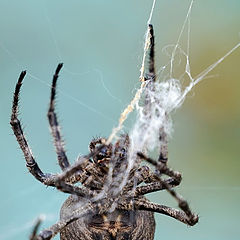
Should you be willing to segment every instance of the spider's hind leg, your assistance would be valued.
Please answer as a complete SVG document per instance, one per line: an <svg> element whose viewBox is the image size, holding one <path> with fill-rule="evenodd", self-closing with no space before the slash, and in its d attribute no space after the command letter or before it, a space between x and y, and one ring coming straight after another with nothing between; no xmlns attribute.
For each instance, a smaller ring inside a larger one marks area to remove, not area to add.
<svg viewBox="0 0 240 240"><path fill-rule="evenodd" d="M66 152L64 148L64 142L63 142L60 130L60 127L58 123L57 116L55 112L55 103L56 89L56 85L59 74L60 71L63 65L61 62L57 67L57 68L53 77L51 91L50 103L49 107L48 114L47 114L51 131L51 133L53 137L58 160L58 162L62 170L63 170L70 166L68 159L66 155Z"/></svg>

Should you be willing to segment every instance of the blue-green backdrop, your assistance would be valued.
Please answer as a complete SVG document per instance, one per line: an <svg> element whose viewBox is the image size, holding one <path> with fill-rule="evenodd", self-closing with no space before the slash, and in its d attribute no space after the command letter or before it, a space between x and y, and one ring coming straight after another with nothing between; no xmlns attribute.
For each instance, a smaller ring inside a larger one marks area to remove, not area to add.
<svg viewBox="0 0 240 240"><path fill-rule="evenodd" d="M66 195L40 184L28 172L25 166L25 161L9 125L12 96L16 81L21 70L28 70L21 94L20 114L28 141L39 164L44 172L59 172L46 117L49 98L51 79L57 63L64 62L64 69L61 74L58 86L57 110L66 143L69 159L73 162L79 154L87 153L89 140L96 136L108 136L116 124L120 113L129 102L139 84L138 80L146 25L152 2L148 0L91 0L87 1L79 0L41 0L0 0L0 150L1 155L0 180L1 187L0 214L0 240L27 239L34 219L42 213L46 214L45 227L57 221L60 207ZM169 146L169 165L183 173L183 181L178 190L190 203L195 212L199 213L200 221L198 225L190 228L170 218L156 214L156 239L235 240L239 239L240 165L239 161L240 149L240 99L240 49L238 49L211 73L211 78L206 79L196 86L183 105L173 116L174 130ZM240 0L197 0L194 4L191 17L190 62L194 76L218 59L239 42L240 22ZM161 49L176 42L190 3L190 0L157 0L152 22L155 26L156 38L156 66L158 70L168 59ZM176 207L176 203L168 194L159 192L148 196L153 201ZM131 125L132 119L126 123L126 132ZM186 32L181 42L186 45Z"/></svg>

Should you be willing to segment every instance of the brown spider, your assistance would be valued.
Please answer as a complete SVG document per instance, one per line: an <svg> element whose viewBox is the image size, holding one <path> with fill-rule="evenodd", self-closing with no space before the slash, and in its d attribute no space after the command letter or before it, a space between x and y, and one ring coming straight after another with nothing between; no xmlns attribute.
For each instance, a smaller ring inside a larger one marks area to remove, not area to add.
<svg viewBox="0 0 240 240"><path fill-rule="evenodd" d="M58 76L63 64L59 64L53 77L51 92L50 104L48 112L48 118L53 138L59 164L63 172L60 174L51 174L42 172L34 158L31 150L24 135L18 116L18 108L19 94L22 83L26 73L24 70L20 75L15 90L13 102L11 120L10 124L26 159L26 165L32 175L39 181L48 186L56 187L57 189L70 195L61 208L60 219L57 223L37 234L37 230L39 226L40 222L37 223L30 238L32 240L48 240L53 238L56 234L60 233L61 240L95 240L99 239L106 240L134 239L143 240L153 240L155 228L154 212L165 214L191 226L198 222L198 216L192 213L186 201L172 189L181 183L181 174L170 169L167 165L167 136L163 129L159 129L159 137L162 143L158 160L156 161L147 157L142 153L137 153L135 164L129 173L126 184L122 188L118 188L128 165L128 149L130 142L128 135L122 135L117 142L107 145L104 138L95 139L89 144L90 154L80 157L74 164L70 165L66 154L55 111L55 98L56 84ZM153 192L165 189L177 200L180 210L157 204L151 202L143 195ZM154 38L152 25L149 25L150 37L151 44L150 49L150 57L149 72L145 80L149 82L147 87L151 87L155 80L154 57ZM148 166L140 166L142 160L147 161L155 167L156 171L153 172ZM150 104L146 95L145 104ZM162 175L169 176L163 180Z"/></svg>

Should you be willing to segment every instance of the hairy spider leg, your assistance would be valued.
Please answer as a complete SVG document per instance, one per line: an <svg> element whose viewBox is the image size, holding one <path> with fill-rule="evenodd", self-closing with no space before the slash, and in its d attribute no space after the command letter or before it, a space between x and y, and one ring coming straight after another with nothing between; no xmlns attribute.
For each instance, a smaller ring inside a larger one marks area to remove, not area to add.
<svg viewBox="0 0 240 240"><path fill-rule="evenodd" d="M158 162L166 165L168 160L168 140L167 135L164 129L164 127L162 127L159 132L160 148L160 153L158 158ZM165 120L167 119L167 115L165 115Z"/></svg>
<svg viewBox="0 0 240 240"><path fill-rule="evenodd" d="M38 218L35 224L30 236L29 235L29 240L35 240L35 238L36 236L41 223L42 223L42 222L41 218Z"/></svg>
<svg viewBox="0 0 240 240"><path fill-rule="evenodd" d="M15 89L13 101L11 119L10 123L13 131L19 144L22 151L26 160L26 165L32 175L38 180L43 183L48 179L52 177L52 175L50 174L44 174L39 167L34 158L31 150L24 135L21 125L21 124L18 118L18 109L19 95L20 89L22 85L23 80L26 74L26 71L22 71L20 75L17 83Z"/></svg>
<svg viewBox="0 0 240 240"><path fill-rule="evenodd" d="M56 176L58 175L47 173L43 173L39 167L33 156L30 146L29 146L25 136L24 135L21 125L21 123L18 118L18 109L19 95L23 80L26 74L26 71L22 71L20 75L17 83L15 89L13 101L12 111L10 124L22 151L24 155L26 161L26 165L31 174L39 181L45 185L55 187L61 191L68 193L80 195L78 196L80 196L86 197L85 193L86 194L90 195L93 194L86 189L75 186L68 184L63 181L56 181Z"/></svg>
<svg viewBox="0 0 240 240"><path fill-rule="evenodd" d="M52 136L54 141L54 145L56 150L58 161L59 164L62 170L63 170L70 166L68 159L66 155L66 152L64 148L64 143L61 135L60 128L59 124L58 123L57 116L55 112L55 105L56 87L57 81L59 74L60 71L63 66L63 63L59 63L57 67L52 81L51 93L50 102L48 112L47 114L51 131Z"/></svg>
<svg viewBox="0 0 240 240"><path fill-rule="evenodd" d="M174 178L174 179L180 183L182 178L180 173L177 171L175 171L167 166L167 163L163 162L156 161L151 158L148 157L144 154L140 152L138 152L137 155L142 159L148 162L154 166L157 170L158 171L157 175L162 174L164 174Z"/></svg>
<svg viewBox="0 0 240 240"><path fill-rule="evenodd" d="M149 64L147 76L146 80L149 80L149 84L148 82L147 87L149 90L154 92L154 82L156 82L155 63L155 41L153 25L151 24L149 24L150 43L149 58ZM159 131L160 148L160 152L158 161L163 162L167 162L168 160L168 142L167 135L164 128L162 127ZM150 109L151 107L151 102L149 98L150 98L148 94L147 93L145 97L146 113L149 107ZM165 120L167 120L167 116L165 113Z"/></svg>
<svg viewBox="0 0 240 240"><path fill-rule="evenodd" d="M94 206L89 203L89 204L82 206L84 207L79 208L73 212L73 213L69 218L63 219L54 224L50 227L41 231L38 235L35 235L34 240L50 240L68 225L73 222L79 219L79 218L92 212L93 207Z"/></svg>
<svg viewBox="0 0 240 240"><path fill-rule="evenodd" d="M114 201L114 199L102 199L98 201L93 203L91 202L85 204L81 207L79 207L75 210L74 210L70 216L63 219L54 224L50 227L41 231L38 235L35 235L34 240L48 240L52 239L55 235L62 231L66 226L75 221L87 215L99 213L97 214L101 214L107 211L111 206Z"/></svg>
<svg viewBox="0 0 240 240"><path fill-rule="evenodd" d="M134 202L134 208L141 210L143 210L155 212L163 214L171 217L176 219L177 220L186 224L192 226L196 224L198 220L198 218L196 215L194 219L190 219L186 212L176 209L163 205L152 203L146 199L141 199Z"/></svg>
<svg viewBox="0 0 240 240"><path fill-rule="evenodd" d="M63 63L59 63L55 71L52 82L51 94L49 108L47 116L48 116L49 124L51 129L51 133L53 137L56 151L58 159L58 162L62 170L64 170L70 166L70 164L66 155L66 152L64 148L64 142L62 138L60 129L61 129L58 123L57 116L55 112L55 106L56 86L59 74L63 66ZM71 178L67 180L68 182L72 183L72 184L80 181L82 183L87 180L90 181L90 180L87 174L86 176L86 171L82 171L84 172L76 172L75 174L71 175ZM65 183L60 181L62 188ZM92 169L88 167L87 171L88 170L91 172Z"/></svg>
<svg viewBox="0 0 240 240"><path fill-rule="evenodd" d="M159 188L165 189L175 198L178 203L179 208L184 212L184 214L176 213L174 213L172 217L173 217L182 222L186 223L190 225L195 225L198 221L198 216L192 212L187 201L182 198L176 191L172 189L172 184L170 179L164 180L161 178L161 174L164 174L168 176L172 177L173 180L175 180L175 184L179 185L181 180L181 174L178 172L174 171L168 167L166 163L164 163L158 162L152 159L147 157L143 154L138 152L138 156L142 158L155 166L158 171L156 173L158 177L159 185L158 183ZM142 189L146 192L144 194L153 192L158 191L157 188L157 184L152 184L152 186L149 185L149 186L144 189L144 185ZM171 216L173 210L175 212L175 209L167 208L166 212L170 211L167 215ZM150 206L154 207L153 208L153 212L155 208L158 209L157 207L158 205L160 210L162 205L155 204Z"/></svg>
<svg viewBox="0 0 240 240"><path fill-rule="evenodd" d="M97 145L102 145L106 143L107 139L103 138L95 138L97 139L93 139L90 143L89 146L89 150L92 152L95 150Z"/></svg>
<svg viewBox="0 0 240 240"><path fill-rule="evenodd" d="M149 24L150 43L149 58L149 68L148 72L149 78L150 76L152 80L155 81L156 79L155 80L156 75L155 70L155 43L154 34L153 25L151 24Z"/></svg>
<svg viewBox="0 0 240 240"><path fill-rule="evenodd" d="M141 180L147 185L136 187L135 191L135 196L145 195L145 194L167 189L163 182L159 180L159 176L155 173L154 173L146 166L140 167L146 169L144 174L141 174L142 178ZM169 176L171 177L162 181L167 183L171 188L178 186L181 182L181 174L178 172L173 171L173 170L168 168L167 171L164 167L166 173L164 174ZM140 152L136 154L142 159L148 161L148 162L156 167L158 163L158 162L152 159L147 157L142 153L141 154Z"/></svg>
<svg viewBox="0 0 240 240"><path fill-rule="evenodd" d="M55 178L56 182L61 181L63 181L74 184L74 183L79 182L91 188L99 189L102 187L102 183L100 178L98 176L98 171L95 167L95 164L88 159L93 158L94 158L104 146L105 145L101 145L87 155L85 156L79 157L79 159L73 164L66 169L60 174ZM96 181L91 181L93 180L93 175L95 180Z"/></svg>
<svg viewBox="0 0 240 240"><path fill-rule="evenodd" d="M136 196L142 195L153 192L166 189L178 202L179 206L182 210L181 211L147 201L146 199L137 200L133 202L134 205L137 209L157 212L173 217L180 221L190 225L194 225L198 220L198 216L192 213L186 201L172 189L174 187L180 184L181 180L181 173L175 172L171 169L167 167L168 155L168 144L167 135L163 127L159 130L160 150L159 156L158 158L158 162L149 158L148 158L141 153L138 153L138 156L144 159L154 165L158 171L158 181L154 182L150 182L149 184L135 188L135 192ZM146 87L150 90L154 92L154 88L153 84L156 80L155 68L154 63L154 34L153 27L150 23L149 27L150 39L149 64L149 72L147 75L146 80L150 80ZM152 106L148 106L151 104L147 93L145 97L146 112ZM164 174L171 177L171 178L164 180L161 179L160 174ZM167 116L164 117L167 119Z"/></svg>
<svg viewBox="0 0 240 240"><path fill-rule="evenodd" d="M128 182L126 186L123 189L123 193L127 193L129 191L133 190L133 196L136 197L145 195L145 194L166 189L164 185L160 182L159 181L159 176L154 173L151 170L148 166L141 166L141 167L132 174L133 173L130 173L130 177ZM178 181L174 178L169 178L165 180L171 187L177 187L180 183L180 181ZM145 183L145 185L139 186L141 183Z"/></svg>
<svg viewBox="0 0 240 240"><path fill-rule="evenodd" d="M153 25L151 24L150 23L148 27L149 29L150 44L149 49L149 60L148 71L145 75L145 81L149 81L148 82L146 85L146 89L151 90L149 91L154 91L154 82L156 81L155 64L155 60L154 55L155 57L154 49L155 43ZM147 115L149 111L148 111L151 107L151 100L148 91L146 91L145 94L145 100L144 98L145 106L145 114ZM149 117L151 117L150 115Z"/></svg>
<svg viewBox="0 0 240 240"><path fill-rule="evenodd" d="M133 198L126 199L125 198L123 202L120 202L117 208L123 210L132 210L132 209L149 211L154 212L160 213L174 218L179 221L189 225L191 226L195 225L198 221L198 216L192 213L188 206L187 202L180 197L175 191L171 189L171 185L168 185L167 181L162 181L161 184L162 184L162 188L172 192L171 194L178 200L179 204L179 206L182 210L175 209L167 206L154 203L153 203L149 201L145 198L140 198L131 199ZM147 193L151 192L152 191L148 191Z"/></svg>
<svg viewBox="0 0 240 240"><path fill-rule="evenodd" d="M198 221L198 216L192 213L188 206L187 202L180 197L175 191L171 189L171 191L175 193L174 194L175 198L179 201L179 206L182 210L183 211L179 210L173 208L158 204L149 202L148 200L144 199L145 200L139 199L133 202L135 210L136 209L156 212L167 215L176 219L177 220L182 222L191 226L195 225ZM167 190L168 190L166 186L165 186Z"/></svg>
<svg viewBox="0 0 240 240"><path fill-rule="evenodd" d="M164 183L168 184L171 188L178 186L181 183L172 178L168 178L162 182L156 181L158 182L152 182L147 184L143 186L136 187L135 191L134 192L134 196L136 197L150 193L159 191L164 190L166 190L166 185Z"/></svg>

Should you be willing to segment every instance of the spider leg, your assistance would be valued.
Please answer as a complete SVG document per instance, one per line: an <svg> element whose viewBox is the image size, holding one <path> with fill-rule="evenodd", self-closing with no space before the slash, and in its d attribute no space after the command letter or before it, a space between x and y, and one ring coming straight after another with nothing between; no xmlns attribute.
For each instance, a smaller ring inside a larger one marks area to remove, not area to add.
<svg viewBox="0 0 240 240"><path fill-rule="evenodd" d="M147 83L147 87L150 91L154 92L154 84L153 84L156 80L155 66L154 51L155 43L154 36L154 32L153 27L150 23L149 25L150 42L149 59L149 67L148 71L149 71L147 75L146 80L150 80L148 84ZM167 143L168 145L167 135L163 126L159 131L160 149L160 153L158 161L165 163L167 162L168 158L168 148ZM150 107L151 109L151 103L149 95L147 91L145 98L146 112L149 112L147 111ZM166 120L167 116L165 113L165 118Z"/></svg>
<svg viewBox="0 0 240 240"><path fill-rule="evenodd" d="M59 233L66 227L73 222L87 215L93 213L91 212L95 212L87 206L84 206L86 209L81 208L82 212L77 214L74 214L74 213L68 218L61 220L54 224L50 227L41 231L34 239L35 240L49 240L53 238Z"/></svg>
<svg viewBox="0 0 240 240"><path fill-rule="evenodd" d="M154 90L154 86L150 83L156 81L155 65L154 54L154 49L155 45L154 40L154 32L153 27L151 24L149 26L150 40L149 63L149 68L148 79L150 79L151 80L149 84L150 84L149 87L153 92ZM168 158L168 148L167 143L168 145L167 135L163 127L162 127L159 132L159 139L161 144L160 147L160 153L158 161L163 162L167 162ZM149 100L145 103L149 104ZM147 96L146 96L147 98L149 97ZM167 116L164 117L167 118Z"/></svg>
<svg viewBox="0 0 240 240"><path fill-rule="evenodd" d="M140 184L144 182L145 183L155 182L158 181L158 176L152 172L150 168L147 166L142 166L137 169L138 170L133 170L129 175L129 180L125 187L124 186L124 191L126 192L132 189L133 189L134 186L138 186Z"/></svg>
<svg viewBox="0 0 240 240"><path fill-rule="evenodd" d="M153 27L150 23L149 26L150 43L149 50L149 62L148 71L145 75L145 80L149 81L148 82L146 86L145 99L145 113L146 115L149 111L147 110L151 109L151 98L149 94L149 90L150 92L154 91L154 83L156 80L155 66L154 51L154 45L155 47L154 38L154 32Z"/></svg>
<svg viewBox="0 0 240 240"><path fill-rule="evenodd" d="M40 233L33 238L33 240L49 240L53 238L56 235L69 224L74 221L75 221L84 214L81 215L77 217L75 216L73 216L67 219L61 220L54 224L50 227L41 231Z"/></svg>
<svg viewBox="0 0 240 240"><path fill-rule="evenodd" d="M157 191L157 185L161 188L165 189L177 200L178 204L178 205L184 212L188 218L188 220L191 224L191 222L195 222L194 224L198 221L198 217L191 211L189 206L187 202L178 193L172 189L172 185L171 181L167 180L162 180L160 174L164 174L171 177L176 184L179 184L181 180L181 174L178 172L174 171L167 166L166 162L162 162L160 161L158 162L152 159L147 157L143 154L138 152L138 156L149 162L155 166L158 171L158 179L159 177L158 183L149 187L149 189L143 185L142 192L146 192L144 194L151 192Z"/></svg>
<svg viewBox="0 0 240 240"><path fill-rule="evenodd" d="M168 179L162 181L165 183L159 182L155 182L149 183L143 186L136 187L136 188L134 192L135 196L145 195L146 194L158 191L165 190L166 188L166 184L168 184L170 188L172 188L177 186L181 183L175 180L177 179L172 178L168 178Z"/></svg>
<svg viewBox="0 0 240 240"><path fill-rule="evenodd" d="M39 217L36 222L33 229L31 234L29 238L29 240L35 240L35 238L39 228L42 221L40 217Z"/></svg>
<svg viewBox="0 0 240 240"><path fill-rule="evenodd" d="M151 172L150 168L146 166L142 166L137 170L135 174L127 184L124 188L123 192L127 192L132 189L133 189L135 198L137 196L144 195L148 193L154 192L166 189L165 185L160 182L159 181L159 177L155 173ZM172 177L165 180L164 180L171 188L175 187L179 185L181 181L181 179L176 179ZM143 182L148 184L141 186L138 186L138 185L142 183L144 183ZM135 189L132 187L137 186Z"/></svg>
<svg viewBox="0 0 240 240"><path fill-rule="evenodd" d="M144 198L140 198L142 199L124 199L120 202L119 203L117 208L122 210L126 210L129 211L134 209L139 210L143 210L147 211L156 212L175 218L175 219L191 226L195 225L198 221L198 217L199 216L195 215L191 218L183 211L176 209L163 205L152 203L146 199Z"/></svg>
<svg viewBox="0 0 240 240"><path fill-rule="evenodd" d="M154 166L155 166L157 170L158 170L160 174L164 174L171 177L175 178L180 184L181 180L181 174L178 172L173 170L167 166L167 162L163 161L156 161L148 157L142 153L140 152L137 153L138 157L139 157L148 162Z"/></svg>
<svg viewBox="0 0 240 240"><path fill-rule="evenodd" d="M138 185L143 182L147 183L146 185L142 186L136 187L135 191L134 189L135 196L144 195L148 193L167 189L166 188L166 186L160 181L159 180L159 176L156 174L150 171L149 167L145 166L143 166L139 168L137 172L137 176L134 177L127 186L127 189L129 189L129 184L132 188L133 184L131 182L135 180L136 184L137 185ZM164 168L166 176L167 175L171 177L163 181L164 182L168 184L171 188L175 187L179 185L181 181L181 174L172 170L172 169L167 168L165 164L164 163ZM153 165L158 167L158 162L152 159L147 157L142 153L141 154L140 152L136 154L141 158L147 161Z"/></svg>
<svg viewBox="0 0 240 240"><path fill-rule="evenodd" d="M112 198L111 200L106 201L106 199L102 199L104 200L93 203L90 202L85 204L79 208L73 211L71 215L62 219L47 229L41 231L39 235L35 236L34 240L48 240L52 239L55 235L62 231L66 226L75 221L85 216L89 216L91 214L95 214L97 213L102 214L102 213L107 211L111 206L113 202Z"/></svg>
<svg viewBox="0 0 240 240"><path fill-rule="evenodd" d="M187 201L182 198L176 191L172 189L170 185L167 182L163 181L159 176L159 182L162 183L163 187L175 198L178 203L179 208L182 209L185 214L186 214L188 223L189 225L193 225L198 222L198 216L192 212Z"/></svg>
<svg viewBox="0 0 240 240"><path fill-rule="evenodd" d="M54 181L54 186L59 190L63 192L71 194L80 196L85 198L89 198L93 196L94 194L94 192L88 189L83 186L80 187L72 185L72 184L65 183L64 181L58 181L56 178Z"/></svg>
<svg viewBox="0 0 240 240"><path fill-rule="evenodd" d="M101 145L106 143L107 140L104 138L95 138L97 139L93 139L90 143L89 146L89 150L92 152L95 150L97 145Z"/></svg>
<svg viewBox="0 0 240 240"><path fill-rule="evenodd" d="M99 176L99 172L96 168L94 163L89 160L90 158L94 158L104 146L105 145L101 145L97 147L87 155L79 158L76 162L63 171L62 173L57 175L55 179L55 182L65 182L73 184L77 182L81 182L84 186L90 187L90 189L100 189L102 188L101 177Z"/></svg>
<svg viewBox="0 0 240 240"><path fill-rule="evenodd" d="M62 170L66 169L70 165L66 155L66 152L64 148L64 142L63 142L60 130L60 127L58 123L57 116L55 112L55 103L56 89L56 85L59 74L60 71L63 65L61 62L57 67L55 73L53 77L51 91L50 103L49 107L48 114L47 114L51 131L51 133L53 137L58 160L58 162Z"/></svg>
<svg viewBox="0 0 240 240"><path fill-rule="evenodd" d="M80 157L77 162L76 162L66 169L60 174L57 175L55 179L56 182L60 182L63 181L72 184L76 184L74 183L80 182L83 184L91 175L92 174L96 174L96 169L95 169L93 164L90 160L85 157Z"/></svg>
<svg viewBox="0 0 240 240"><path fill-rule="evenodd" d="M31 174L38 180L44 184L48 186L56 187L57 188L61 191L69 193L74 193L86 197L85 194L89 194L85 189L65 183L64 181L57 181L57 175L52 174L48 173L43 173L39 167L33 156L32 152L25 137L22 129L21 124L18 118L18 110L19 94L22 83L26 73L24 70L20 75L18 81L16 85L13 101L12 112L10 124L22 151L24 155L26 161L26 165Z"/></svg>
<svg viewBox="0 0 240 240"><path fill-rule="evenodd" d="M18 118L18 110L19 94L22 83L24 78L26 74L26 71L22 71L20 75L17 83L15 89L13 101L11 118L10 123L15 136L18 142L26 160L26 165L32 175L38 180L43 183L48 179L49 180L51 179L53 175L51 174L47 174L43 173L36 162L34 158L31 150L24 135L21 125L21 124Z"/></svg>
<svg viewBox="0 0 240 240"><path fill-rule="evenodd" d="M167 135L165 131L164 127L162 127L159 132L160 148L160 153L158 158L158 162L164 164L166 164L168 160L168 142ZM167 116L164 117L167 118Z"/></svg>
<svg viewBox="0 0 240 240"><path fill-rule="evenodd" d="M145 80L150 80L150 82L157 80L155 79L156 75L155 70L155 58L154 60L155 54L155 45L154 34L153 25L151 24L150 23L148 27L149 31L149 42L150 40L149 49L149 60L148 71L146 75L145 76Z"/></svg>
<svg viewBox="0 0 240 240"><path fill-rule="evenodd" d="M89 161L88 156L90 156L90 154L89 154L85 157L80 157L77 161L64 171L60 174L57 176L56 180L59 181L65 181L69 182L70 180L71 184L74 180L74 178L72 181L71 177L72 175L76 175L79 174L80 179L81 177L81 176L84 172L84 170L87 166L87 164L93 165L92 164L91 162L87 162Z"/></svg>
<svg viewBox="0 0 240 240"><path fill-rule="evenodd" d="M148 77L150 77L154 82L155 80L156 75L155 70L155 61L154 57L155 53L155 48L154 50L155 46L154 35L153 25L151 24L149 24L150 43L149 60L149 70Z"/></svg>
<svg viewBox="0 0 240 240"><path fill-rule="evenodd" d="M190 214L184 210L183 211L172 208L162 205L150 202L145 199L139 199L141 200L136 200L134 203L134 208L141 210L151 211L156 212L167 215L176 219L177 220L182 222L191 226L195 225L198 221L198 216L193 214L190 212L192 214Z"/></svg>

